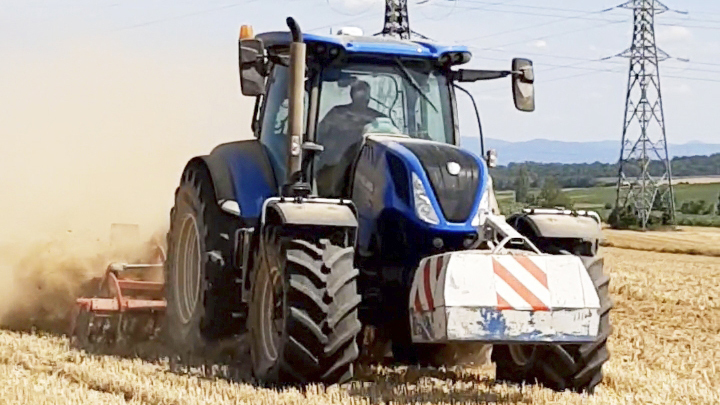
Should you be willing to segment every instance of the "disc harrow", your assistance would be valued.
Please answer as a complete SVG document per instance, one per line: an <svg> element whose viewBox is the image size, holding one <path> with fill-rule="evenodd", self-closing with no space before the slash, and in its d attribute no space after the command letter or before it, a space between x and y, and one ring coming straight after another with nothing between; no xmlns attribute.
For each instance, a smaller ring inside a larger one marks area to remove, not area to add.
<svg viewBox="0 0 720 405"><path fill-rule="evenodd" d="M163 281L147 280L161 276L165 257L165 250L158 245L154 249L154 257L151 263L132 264L128 263L110 263L103 276L90 281L88 287L94 294L76 299L76 303L70 327L71 346L82 349L91 352L98 352L137 355L144 343L152 343L158 340L162 320L166 307Z"/></svg>

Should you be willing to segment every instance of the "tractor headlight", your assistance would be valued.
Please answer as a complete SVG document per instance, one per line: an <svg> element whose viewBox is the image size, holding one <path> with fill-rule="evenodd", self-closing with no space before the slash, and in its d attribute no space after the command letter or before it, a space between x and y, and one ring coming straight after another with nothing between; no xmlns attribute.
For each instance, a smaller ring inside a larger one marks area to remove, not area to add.
<svg viewBox="0 0 720 405"><path fill-rule="evenodd" d="M419 218L428 223L433 224L439 224L439 219L422 182L416 174L412 172L412 183L415 211Z"/></svg>
<svg viewBox="0 0 720 405"><path fill-rule="evenodd" d="M478 227L484 224L488 214L490 211L490 205L489 196L490 188L488 187L485 191L479 203L477 212L471 224L474 227Z"/></svg>

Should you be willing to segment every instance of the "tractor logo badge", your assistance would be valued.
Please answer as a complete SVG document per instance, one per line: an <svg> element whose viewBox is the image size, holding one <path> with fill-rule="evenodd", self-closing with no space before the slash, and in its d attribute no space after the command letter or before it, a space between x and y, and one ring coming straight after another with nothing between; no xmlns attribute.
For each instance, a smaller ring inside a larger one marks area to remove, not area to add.
<svg viewBox="0 0 720 405"><path fill-rule="evenodd" d="M447 169L450 175L455 176L459 175L459 174L461 170L461 166L456 162L452 161L447 163Z"/></svg>

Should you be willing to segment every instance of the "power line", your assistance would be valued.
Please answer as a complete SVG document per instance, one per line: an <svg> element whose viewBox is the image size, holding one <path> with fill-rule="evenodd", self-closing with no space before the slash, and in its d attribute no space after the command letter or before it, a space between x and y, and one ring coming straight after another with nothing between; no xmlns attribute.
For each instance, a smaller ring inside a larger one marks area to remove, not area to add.
<svg viewBox="0 0 720 405"><path fill-rule="evenodd" d="M553 68L543 70L543 72L553 71L559 69L565 68L587 70L599 72L620 73L624 71L618 71L610 69L606 69L586 67L577 67L578 64L583 62L579 62L575 64L562 65L544 64ZM670 78L681 79L713 83L720 83L720 79L704 78L676 75L669 75L663 74L662 78ZM607 61L608 60L596 59L595 60L589 59L585 62L590 62L611 63L615 65L625 65L624 63ZM711 71L716 73L720 73L720 71ZM675 68L679 70L683 68ZM548 82L546 81L538 81L541 82ZM541 65L539 62L537 65ZM550 79L554 81L555 79Z"/></svg>
<svg viewBox="0 0 720 405"><path fill-rule="evenodd" d="M586 62L599 62L600 59L596 60L582 60L582 62L573 63L573 64L560 65L548 63L535 63L536 66L549 66L553 69L546 69L540 71L546 72L563 68L583 70L598 71L608 71L608 69L587 67L588 66L577 66ZM507 61L506 59L485 57L483 56L477 56L477 58L482 59L500 61Z"/></svg>
<svg viewBox="0 0 720 405"><path fill-rule="evenodd" d="M374 4L373 3L375 2L368 2L368 6L364 9L361 11L354 13L355 14L350 13L346 13L342 11L338 10L332 5L330 0L326 0L326 3L329 8L334 11L340 14L348 16L356 16L360 14L363 14L367 12L372 8Z"/></svg>
<svg viewBox="0 0 720 405"><path fill-rule="evenodd" d="M593 76L606 73L621 74L625 74L627 73L625 69L592 69L588 68L586 72L570 75L566 75L548 79L537 79L536 84L539 85L544 85L547 83L562 81L578 78L580 77ZM667 75L663 74L662 77L665 78L696 81L710 83L720 83L720 79L712 79L675 75ZM497 86L481 91L482 94L495 93L501 91L507 91L506 86ZM562 68L560 67L552 67L554 68L542 70L545 73ZM493 60L503 60L505 59L490 59Z"/></svg>
<svg viewBox="0 0 720 405"><path fill-rule="evenodd" d="M611 21L605 18L585 17L582 15L586 15L603 13L613 10L611 9L599 10L595 11L579 10L569 12L577 12L582 13L578 16L570 16L554 14L546 14L534 12L511 10L502 10L490 9L486 7L470 7L456 6L459 8L467 10L484 10L489 12L504 13L536 16L545 17L559 17L565 19L595 20L602 21ZM538 7L523 5L509 5L489 3L482 2L490 7L494 6L501 7L537 8L541 8L543 7ZM444 5L440 7L453 7L448 5Z"/></svg>
<svg viewBox="0 0 720 405"><path fill-rule="evenodd" d="M568 13L575 12L583 13L578 16L570 16L554 14L546 14L529 12L525 12L514 10L498 10L489 8L453 6L467 10L484 10L489 12L519 14L546 17L557 17L560 19L554 21L532 25L489 35L463 39L462 41L466 41L480 39L523 30L531 28L553 24L557 22L574 19L581 20L588 20L625 22L628 20L611 20L602 18L588 17L583 17L586 15L602 13L608 13L616 8L611 8L595 11L591 11L553 7L536 6L517 4L508 5L491 3L483 1L478 1L464 0L470 3L488 5L488 7L496 6L546 10L566 12ZM671 20L667 23L660 23L656 25L665 26L679 26L687 28L693 28L713 30L720 30L720 26L702 25L686 25L680 24L689 21L716 23L720 24L720 20L687 18L676 21ZM451 7L447 5L443 7ZM458 4L458 1L453 2Z"/></svg>
<svg viewBox="0 0 720 405"><path fill-rule="evenodd" d="M703 15L720 15L720 12L716 12L703 10L694 10L693 13Z"/></svg>
<svg viewBox="0 0 720 405"><path fill-rule="evenodd" d="M505 34L521 31L528 29L555 24L559 22L576 19L597 20L609 22L600 26L626 22L627 20L614 20L590 18L584 18L583 15L598 14L606 11L602 10L600 11L595 11L587 12L578 16L557 16L561 18L547 22L516 28L491 34L461 39L455 42L473 41L474 40L483 39ZM517 14L517 12L507 11L491 10L489 11L505 12ZM532 15L537 15L539 14L525 13ZM540 15L543 16L553 16L551 15Z"/></svg>
<svg viewBox="0 0 720 405"><path fill-rule="evenodd" d="M587 27L565 31L553 34L544 35L544 36L527 39L522 40L503 44L494 47L494 48L503 47L514 45L521 43L526 43L530 41L535 41L549 38L557 36L580 32L603 27L624 22L627 22L627 20L618 22L613 22L602 24L594 25ZM483 50L489 50L493 48L478 48L476 49ZM463 42L469 40L460 40L455 42L458 43Z"/></svg>
<svg viewBox="0 0 720 405"><path fill-rule="evenodd" d="M571 75L567 75L553 78L545 80L546 79L538 80L536 81L536 85L541 86L545 85L547 83L562 81L578 78L580 77L593 76L606 73L623 73L624 70L613 70L607 69L605 70L590 71ZM481 94L485 94L496 93L502 91L506 92L507 90L506 86L498 87L494 87L487 90L483 90Z"/></svg>
<svg viewBox="0 0 720 405"><path fill-rule="evenodd" d="M625 65L625 63L608 60L604 58L597 59L593 59L578 57L563 55L549 54L536 52L520 51L514 51L492 48L481 48L473 46L468 47L486 51L506 53L520 53L528 55L534 55L549 58L575 60L585 62L593 62L613 64L620 64ZM692 71L714 73L720 74L720 70L702 69L689 67L669 66L665 69L670 69L686 71ZM556 66L554 65L542 62L543 65ZM491 59L491 58L477 56L478 58ZM684 62L691 64L697 64L694 62ZM536 63L539 65L542 63L538 62ZM713 64L719 66L720 64Z"/></svg>
<svg viewBox="0 0 720 405"><path fill-rule="evenodd" d="M720 70L702 69L686 67L668 66L666 66L665 69L671 69L685 71L701 72L710 73L716 73L720 74Z"/></svg>
<svg viewBox="0 0 720 405"><path fill-rule="evenodd" d="M259 1L261 0L246 0L241 2L235 2L235 3L207 9L185 14L149 21L132 25L131 26L123 27L109 31L114 32L132 29L156 24L169 21L210 13L216 11L237 7Z"/></svg>
<svg viewBox="0 0 720 405"><path fill-rule="evenodd" d="M376 18L377 16L370 13L365 13L352 18L331 24L315 27L307 29L308 33L309 32L332 27L342 25L349 23L360 21L367 19L371 17Z"/></svg>
<svg viewBox="0 0 720 405"><path fill-rule="evenodd" d="M579 77L592 75L596 75L602 73L622 73L622 71L616 70L604 69L606 70L597 70L599 71L581 73L574 75L567 76L563 76L555 78L542 81L542 83L548 83L558 81L566 80Z"/></svg>
<svg viewBox="0 0 720 405"><path fill-rule="evenodd" d="M685 22L689 21L692 22L705 22L716 23L720 24L720 20L712 19L700 19L689 17L687 18L675 18L667 19L665 20L671 22L675 22L672 20L675 20Z"/></svg>
<svg viewBox="0 0 720 405"><path fill-rule="evenodd" d="M439 18L432 18L428 17L422 9L425 8L420 4L426 4L431 5L429 1L427 0L424 1L417 4L419 6L418 9L422 15L426 17L428 20L435 21L441 21L447 18L452 15L455 11L456 8L459 1L453 1L453 6L450 11L446 15L442 16ZM511 1L515 1L513 0L505 0L502 2Z"/></svg>
<svg viewBox="0 0 720 405"><path fill-rule="evenodd" d="M663 74L662 77L665 78L674 78L678 79L689 80L705 82L720 83L720 79L697 78L693 77L681 76L671 75L667 75Z"/></svg>
<svg viewBox="0 0 720 405"><path fill-rule="evenodd" d="M718 66L720 66L720 63L701 62L699 62L693 61L689 63L691 63L701 65Z"/></svg>
<svg viewBox="0 0 720 405"><path fill-rule="evenodd" d="M566 12L581 13L585 13L589 10L573 9L561 8L555 7L537 6L522 4L513 4L511 5L502 5L505 7L511 7L533 9L546 10ZM492 4L485 1L467 0L463 0L464 2L478 4ZM602 11L611 11L615 7L609 8Z"/></svg>
<svg viewBox="0 0 720 405"><path fill-rule="evenodd" d="M536 52L520 51L499 49L497 48L482 48L474 46L470 46L471 48L475 48L479 50L488 51L507 53L521 53L523 54L540 56L552 58L564 59L584 61L586 62L595 61L594 59L591 59L580 57L561 55L551 54ZM598 62L602 59L597 59Z"/></svg>
<svg viewBox="0 0 720 405"><path fill-rule="evenodd" d="M720 30L720 26L718 27L709 26L691 25L668 24L667 24L665 23L656 24L656 25L665 26L678 26L686 28L694 28L703 29L716 30Z"/></svg>
<svg viewBox="0 0 720 405"><path fill-rule="evenodd" d="M540 6L521 4L508 4L501 7L535 9L542 10L557 11L569 13L586 13L588 10ZM708 19L689 17L684 18L677 17L669 19L666 23L658 25L663 25L674 24L678 22L707 22L720 24L720 19ZM463 2L477 4L492 4L485 1L475 0L463 0ZM601 11L606 12L614 11L616 7L612 7ZM560 15L538 14L544 16L554 16L561 17ZM617 14L608 14L612 16L620 16ZM518 13L515 11L505 11L507 12ZM709 13L714 14L720 15L720 13ZM706 14L708 13L700 12L700 14ZM501 12L500 10L492 10L494 11ZM467 7L465 9L473 9Z"/></svg>
<svg viewBox="0 0 720 405"><path fill-rule="evenodd" d="M584 66L577 66L583 63L592 62L608 62L601 59L581 59L581 61L576 63L560 65L536 62L535 65L539 67L542 66L550 66L550 69L538 69L538 72L545 73L561 69L570 69L585 70L589 72L566 76L563 76L546 80L542 79L537 81L538 84L552 82L569 79L577 77L585 76L589 74L604 73L622 73L625 71L609 68L596 68ZM501 61L507 61L504 59L496 58L480 57L476 58ZM612 63L615 65L620 65L620 63ZM676 77L683 78L679 76L669 76L672 77Z"/></svg>

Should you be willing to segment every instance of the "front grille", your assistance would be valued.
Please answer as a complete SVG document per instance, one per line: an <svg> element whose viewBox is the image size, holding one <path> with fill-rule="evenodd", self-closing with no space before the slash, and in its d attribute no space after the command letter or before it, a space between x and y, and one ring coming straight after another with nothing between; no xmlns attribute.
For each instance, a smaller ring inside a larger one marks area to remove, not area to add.
<svg viewBox="0 0 720 405"><path fill-rule="evenodd" d="M454 222L466 222L470 216L476 203L475 198L480 182L480 169L475 158L468 153L454 146L436 143L414 142L402 143L408 149L417 156L427 174L444 216L447 221ZM460 164L460 173L456 176L451 175L448 170L447 165L451 161Z"/></svg>
<svg viewBox="0 0 720 405"><path fill-rule="evenodd" d="M387 155L387 161L393 181L397 195L406 204L410 205L410 189L411 185L408 177L408 173L405 165L399 157L393 154L389 153Z"/></svg>

